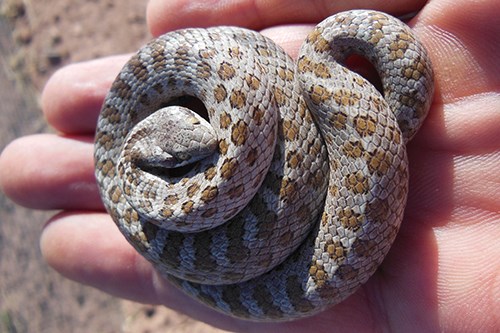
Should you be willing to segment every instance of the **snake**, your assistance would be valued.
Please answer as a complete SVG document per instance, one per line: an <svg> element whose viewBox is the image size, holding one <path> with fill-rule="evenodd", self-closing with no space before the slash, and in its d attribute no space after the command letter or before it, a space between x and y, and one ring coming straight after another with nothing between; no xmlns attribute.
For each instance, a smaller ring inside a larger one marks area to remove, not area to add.
<svg viewBox="0 0 500 333"><path fill-rule="evenodd" d="M95 174L104 206L129 243L152 264L160 275L192 297L218 311L237 318L255 321L285 321L311 316L341 302L361 287L378 268L394 242L404 215L408 191L408 162L406 145L417 132L429 111L434 89L432 67L428 53L410 28L400 20L382 12L370 10L351 10L330 16L316 26L305 39L296 61L270 39L257 32L239 27L186 28L166 33L150 42L133 55L115 79L105 99L98 119L95 140ZM373 83L349 68L348 63L357 57L365 58L379 75L379 83Z"/></svg>

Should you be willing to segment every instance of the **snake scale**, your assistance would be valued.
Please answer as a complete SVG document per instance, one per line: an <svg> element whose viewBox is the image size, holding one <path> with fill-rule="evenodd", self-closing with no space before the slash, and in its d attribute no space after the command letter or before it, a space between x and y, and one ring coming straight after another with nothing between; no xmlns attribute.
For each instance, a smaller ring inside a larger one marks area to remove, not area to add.
<svg viewBox="0 0 500 333"><path fill-rule="evenodd" d="M150 42L131 58L115 80L101 110L95 141L95 173L105 207L126 238L164 277L193 297L225 314L257 321L279 321L309 316L343 300L350 295L374 273L393 243L402 220L408 191L408 166L405 145L417 131L428 113L433 93L433 73L427 52L404 23L379 11L354 10L335 14L317 25L304 42L297 61L293 60L274 42L256 32L236 27L216 27L205 29L184 29L168 33ZM353 54L361 55L371 62L380 76L382 93L363 77L347 69L343 64Z"/></svg>

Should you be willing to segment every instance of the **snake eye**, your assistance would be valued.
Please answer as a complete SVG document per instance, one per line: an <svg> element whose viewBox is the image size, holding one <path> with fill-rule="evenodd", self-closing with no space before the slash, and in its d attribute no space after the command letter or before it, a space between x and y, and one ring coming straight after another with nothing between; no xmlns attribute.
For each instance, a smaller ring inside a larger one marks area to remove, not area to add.
<svg viewBox="0 0 500 333"><path fill-rule="evenodd" d="M175 157L179 160L183 161L187 161L187 160L191 159L191 155L185 152L180 152L176 154L175 153Z"/></svg>

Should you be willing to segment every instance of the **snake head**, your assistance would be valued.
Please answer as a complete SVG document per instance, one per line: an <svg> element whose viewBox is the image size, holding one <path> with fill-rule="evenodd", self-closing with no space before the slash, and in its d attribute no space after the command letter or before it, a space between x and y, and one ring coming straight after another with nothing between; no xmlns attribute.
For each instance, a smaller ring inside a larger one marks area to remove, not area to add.
<svg viewBox="0 0 500 333"><path fill-rule="evenodd" d="M172 169L187 166L203 159L211 155L216 151L218 143L216 134L210 124L202 117L189 109L179 106L168 106L157 111L135 125L125 141L123 153L129 155L131 162L143 169Z"/></svg>

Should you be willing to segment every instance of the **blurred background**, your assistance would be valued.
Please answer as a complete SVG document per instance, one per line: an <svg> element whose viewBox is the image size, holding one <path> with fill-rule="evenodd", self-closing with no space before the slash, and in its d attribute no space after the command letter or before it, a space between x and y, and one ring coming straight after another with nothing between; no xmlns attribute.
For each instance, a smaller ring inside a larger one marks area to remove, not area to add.
<svg viewBox="0 0 500 333"><path fill-rule="evenodd" d="M0 0L0 132L0 146L1 150L11 141L20 136L51 131L44 120L39 105L39 97L46 81L55 70L69 63L93 59L98 57L135 51L151 38L146 27L145 16L146 0ZM42 224L56 212L39 212L19 207L0 193L0 333L42 332L152 332L221 332L165 308L138 304L117 299L89 287L83 286L62 277L46 265L42 258L38 244Z"/></svg>

